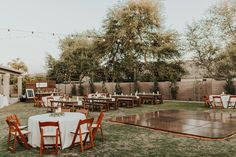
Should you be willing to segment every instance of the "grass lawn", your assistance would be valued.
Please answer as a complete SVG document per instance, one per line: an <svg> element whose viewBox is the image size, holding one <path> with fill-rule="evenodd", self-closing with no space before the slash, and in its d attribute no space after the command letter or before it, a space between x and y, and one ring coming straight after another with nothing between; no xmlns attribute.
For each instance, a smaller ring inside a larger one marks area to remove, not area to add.
<svg viewBox="0 0 236 157"><path fill-rule="evenodd" d="M127 156L131 157L136 156L155 156L153 157L162 156L194 156L198 157L200 156L205 157L209 156L230 157L236 156L236 136L226 140L216 141L203 140L187 137L180 136L172 133L168 133L134 126L112 123L108 121L103 121L103 126L105 138L104 142L101 141L100 132L98 132L95 142L95 147L82 153L78 150L80 150L78 146L71 150L67 149L62 150L58 156L98 156L96 157L106 156L117 157L115 156L123 157ZM25 150L20 146L18 144L16 154L13 154L7 151L7 141L8 127L5 121L5 116L15 113L20 119L22 124L27 124L27 121L30 116L38 114L45 113L47 109L41 108L35 108L32 103L19 103L0 109L0 156L39 156L39 149L32 148L31 150ZM127 108L121 108L115 111L113 110L105 113L105 119L117 116L129 115L154 111L162 109L173 109L199 111L214 112L210 109L206 109L202 103L190 103L166 101L161 105L144 105L143 107ZM89 115L93 117L97 118L99 112L90 112ZM229 110L223 110L223 112L229 112Z"/></svg>

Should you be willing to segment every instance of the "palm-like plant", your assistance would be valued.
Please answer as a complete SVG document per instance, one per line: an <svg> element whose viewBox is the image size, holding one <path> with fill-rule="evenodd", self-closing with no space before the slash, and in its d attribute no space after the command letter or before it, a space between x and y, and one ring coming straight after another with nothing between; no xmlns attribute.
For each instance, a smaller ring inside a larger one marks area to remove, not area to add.
<svg viewBox="0 0 236 157"><path fill-rule="evenodd" d="M27 66L24 62L19 59L21 58L18 58L14 59L10 62L8 62L8 65L12 68L20 71L27 72L28 71L28 67Z"/></svg>

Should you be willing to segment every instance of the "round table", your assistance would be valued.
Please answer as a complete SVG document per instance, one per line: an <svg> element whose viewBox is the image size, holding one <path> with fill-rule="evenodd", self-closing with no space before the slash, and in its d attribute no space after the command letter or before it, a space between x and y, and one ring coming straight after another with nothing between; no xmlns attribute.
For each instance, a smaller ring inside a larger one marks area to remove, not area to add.
<svg viewBox="0 0 236 157"><path fill-rule="evenodd" d="M210 95L209 98L210 101L213 102L213 96L220 96L222 101L224 109L225 108L227 108L230 96L231 95ZM221 102L218 100L216 100L216 102Z"/></svg>
<svg viewBox="0 0 236 157"><path fill-rule="evenodd" d="M75 131L77 127L79 120L84 119L86 119L85 115L81 113L71 112L65 112L63 116L54 117L50 116L50 113L38 115L33 116L29 117L28 122L28 129L30 132L28 140L28 143L33 147L40 147L40 138L39 121L43 122L50 121L55 121L53 122L59 121L60 132L61 132L62 149L67 148L71 145L72 141L74 135L69 132L74 131ZM55 141L55 139L51 138L45 138L45 143L54 143ZM47 132L47 131L51 133L53 128L55 133L55 128L46 127L44 131Z"/></svg>

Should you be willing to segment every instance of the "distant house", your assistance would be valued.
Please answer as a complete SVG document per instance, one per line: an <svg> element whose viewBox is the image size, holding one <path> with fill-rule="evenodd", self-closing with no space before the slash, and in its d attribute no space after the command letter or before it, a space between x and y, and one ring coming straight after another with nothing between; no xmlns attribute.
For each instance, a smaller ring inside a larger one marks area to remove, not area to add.
<svg viewBox="0 0 236 157"><path fill-rule="evenodd" d="M47 74L45 73L32 73L34 74L29 74L30 77L39 77L46 78Z"/></svg>

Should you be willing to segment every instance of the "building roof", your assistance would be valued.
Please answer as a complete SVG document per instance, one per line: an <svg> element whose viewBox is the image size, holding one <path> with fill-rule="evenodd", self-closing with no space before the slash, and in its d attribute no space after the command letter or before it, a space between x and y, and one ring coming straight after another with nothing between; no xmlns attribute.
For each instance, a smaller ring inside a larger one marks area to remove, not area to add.
<svg viewBox="0 0 236 157"><path fill-rule="evenodd" d="M6 73L16 75L20 75L24 72L11 68L0 65L0 74L5 74Z"/></svg>

